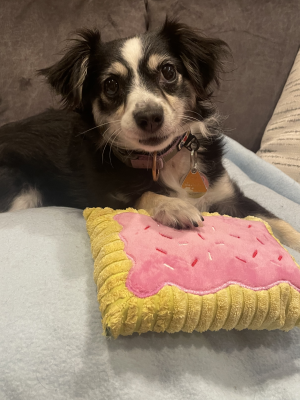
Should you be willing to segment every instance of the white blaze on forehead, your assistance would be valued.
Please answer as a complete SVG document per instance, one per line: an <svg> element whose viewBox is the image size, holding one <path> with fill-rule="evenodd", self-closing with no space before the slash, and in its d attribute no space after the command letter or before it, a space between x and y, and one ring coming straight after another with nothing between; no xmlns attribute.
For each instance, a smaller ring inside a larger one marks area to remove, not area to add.
<svg viewBox="0 0 300 400"><path fill-rule="evenodd" d="M140 107L145 108L150 107L154 104L159 105L163 108L164 114L164 133L170 133L166 147L172 140L173 136L173 132L177 132L177 127L175 130L173 126L177 116L170 105L162 96L149 90L145 84L143 78L140 76L139 65L145 56L145 51L142 40L138 36L130 39L126 40L121 50L121 55L128 67L132 70L133 78L127 95L123 113L120 124L123 133L120 139L124 142L119 145L129 149L139 149L151 152L152 146L146 147L141 145L139 140L143 134L137 124L134 115L136 111ZM159 56L157 57L153 56L150 61L150 67L156 68L157 64L162 60Z"/></svg>
<svg viewBox="0 0 300 400"><path fill-rule="evenodd" d="M124 59L133 70L135 73L136 78L137 76L137 71L139 63L142 58L143 54L143 50L141 38L136 37L127 40L124 45L121 52L122 52L122 56Z"/></svg>

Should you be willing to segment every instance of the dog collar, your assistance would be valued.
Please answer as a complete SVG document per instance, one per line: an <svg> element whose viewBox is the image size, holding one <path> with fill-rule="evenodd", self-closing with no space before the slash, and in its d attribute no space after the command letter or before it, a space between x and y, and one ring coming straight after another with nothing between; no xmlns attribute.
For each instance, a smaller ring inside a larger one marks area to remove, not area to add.
<svg viewBox="0 0 300 400"><path fill-rule="evenodd" d="M184 135L180 137L175 139L167 148L159 152L147 153L126 152L114 149L113 148L113 152L117 158L123 162L127 166L140 169L152 169L153 180L157 181L159 176L159 172L163 167L165 162L169 161L171 159L184 147L191 151L197 144L197 150L199 146L197 138L188 131Z"/></svg>

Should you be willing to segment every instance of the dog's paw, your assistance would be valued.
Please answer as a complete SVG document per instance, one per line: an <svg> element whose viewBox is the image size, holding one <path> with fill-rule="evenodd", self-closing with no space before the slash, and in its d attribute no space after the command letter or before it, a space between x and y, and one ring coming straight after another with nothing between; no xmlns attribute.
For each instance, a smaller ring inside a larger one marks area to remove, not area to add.
<svg viewBox="0 0 300 400"><path fill-rule="evenodd" d="M154 208L153 213L153 219L159 223L168 226L178 229L187 229L196 227L203 226L203 218L200 213L198 209L192 205L180 199L176 198L168 198L168 200L164 201Z"/></svg>

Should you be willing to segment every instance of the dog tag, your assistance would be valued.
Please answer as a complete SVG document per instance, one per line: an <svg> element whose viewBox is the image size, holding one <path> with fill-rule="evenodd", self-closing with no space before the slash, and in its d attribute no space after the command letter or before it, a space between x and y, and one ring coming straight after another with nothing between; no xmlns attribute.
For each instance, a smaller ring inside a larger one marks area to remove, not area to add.
<svg viewBox="0 0 300 400"><path fill-rule="evenodd" d="M199 173L198 169L197 160L197 152L199 145L197 141L193 141L191 144L190 163L190 170L184 179L182 184L182 188L185 189L189 196L194 198L198 198L204 195L208 188L209 184L207 179L204 175Z"/></svg>
<svg viewBox="0 0 300 400"><path fill-rule="evenodd" d="M204 195L207 191L208 185L208 181L206 177L197 171L193 173L191 169L185 178L182 184L182 188L186 190L189 196L194 198L198 198Z"/></svg>

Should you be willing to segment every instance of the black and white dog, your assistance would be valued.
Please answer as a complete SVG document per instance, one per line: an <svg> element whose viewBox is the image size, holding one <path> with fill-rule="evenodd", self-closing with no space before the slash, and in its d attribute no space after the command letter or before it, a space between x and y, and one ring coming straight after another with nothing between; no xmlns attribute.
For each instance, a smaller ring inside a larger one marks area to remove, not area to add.
<svg viewBox="0 0 300 400"><path fill-rule="evenodd" d="M77 38L61 60L54 65L41 71L51 86L60 94L65 105L66 110L52 110L28 119L3 126L0 130L0 211L4 212L42 206L101 207L125 208L130 206L144 208L160 223L179 228L191 228L202 224L201 212L206 211L240 217L251 215L259 216L268 221L279 239L285 244L300 251L300 234L289 225L244 195L238 187L229 177L222 164L223 149L221 128L218 115L211 103L211 94L222 68L222 60L229 53L224 41L199 36L197 31L175 21L167 20L159 31L105 43L101 42L99 31L93 30L80 31ZM203 195L187 191L182 182L192 168L200 176L207 189Z"/></svg>

